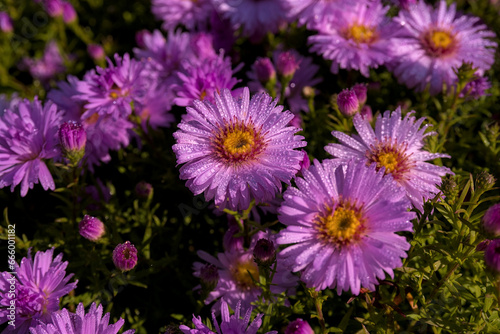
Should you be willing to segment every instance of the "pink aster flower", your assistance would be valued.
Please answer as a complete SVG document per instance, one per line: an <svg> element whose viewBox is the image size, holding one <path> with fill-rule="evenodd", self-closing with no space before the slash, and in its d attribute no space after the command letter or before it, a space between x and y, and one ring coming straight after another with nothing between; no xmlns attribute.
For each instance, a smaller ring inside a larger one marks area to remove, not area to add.
<svg viewBox="0 0 500 334"><path fill-rule="evenodd" d="M23 58L23 59L19 67L24 70L25 69L29 71L33 78L37 79L41 81L45 84L56 75L60 73L63 73L66 69L64 62L56 42L52 41L46 45L43 56L38 59L32 59L27 57Z"/></svg>
<svg viewBox="0 0 500 334"><path fill-rule="evenodd" d="M55 184L51 174L44 160L60 157L58 131L61 121L61 114L56 105L49 102L44 107L36 97L33 102L26 100L20 102L12 108L6 110L4 114L0 116L0 188L10 186L12 192L19 183L21 187L21 196L26 196L28 189L33 189L34 184L40 183L45 190L49 189L54 190Z"/></svg>
<svg viewBox="0 0 500 334"><path fill-rule="evenodd" d="M394 56L394 63L390 66L400 83L404 83L410 88L414 88L418 91L423 91L429 84L430 94L436 94L442 91L444 83L449 86L454 84L457 79L453 69L461 66L463 62L471 62L481 76L490 68L494 61L495 49L497 45L491 38L495 38L495 34L487 29L485 25L479 23L479 18L456 13L456 5L447 6L445 1L440 1L437 9L434 9L421 0L407 11L401 10L396 20L401 26L401 34L394 42L392 49Z"/></svg>
<svg viewBox="0 0 500 334"><path fill-rule="evenodd" d="M375 163L368 168L365 163L357 163L351 162L346 165L329 161L322 163L316 162L304 173L304 177L296 180L297 188L291 187L284 192L285 201L280 209L279 221L288 226L278 234L277 244L293 244L280 252L284 265L292 268L294 272L301 271L301 279L307 286L322 290L328 288L336 288L339 295L344 291L350 290L355 295L359 294L361 287L373 290L379 279L384 279L387 272L393 278L393 269L402 265L401 258L406 257L406 251L411 247L405 237L397 235L396 232L413 230L410 220L416 217L415 213L406 211L408 205L404 190L397 186L391 177L384 177L384 171L376 171Z"/></svg>
<svg viewBox="0 0 500 334"><path fill-rule="evenodd" d="M155 17L163 21L162 28L167 31L176 28L179 24L184 26L189 30L193 30L197 27L205 25L213 11L213 6L210 0L152 0L152 7L151 9Z"/></svg>
<svg viewBox="0 0 500 334"><path fill-rule="evenodd" d="M0 324L9 320L7 317L8 311L6 307L10 305L11 297L9 291L13 278L15 281L16 290L15 327L9 325L4 332L23 333L28 333L29 328L36 325L41 322L48 322L51 318L51 314L59 309L59 304L60 298L67 294L72 290L76 288L77 281L72 283L68 283L74 274L66 275L65 270L69 262L62 262L62 253L53 258L53 248L43 252L37 252L33 261L31 254L31 248L28 252L28 257L21 260L20 267L15 263L15 270L16 274L14 279L9 272L4 272L0 274Z"/></svg>
<svg viewBox="0 0 500 334"><path fill-rule="evenodd" d="M305 25L309 29L314 30L320 27L322 22L329 17L336 17L346 6L352 6L355 2L361 0L283 0L284 6L286 9L287 14L290 19L297 19L300 26Z"/></svg>
<svg viewBox="0 0 500 334"><path fill-rule="evenodd" d="M349 136L341 132L333 131L332 135L339 140L340 144L328 144L324 149L342 162L346 162L352 159L363 161L367 164L376 163L377 169L384 168L384 174L390 174L395 181L406 191L407 196L415 207L421 211L423 210L423 202L437 194L440 190L435 186L441 184L441 176L448 174L454 174L448 168L434 165L424 161L440 158L449 158L448 154L431 153L421 149L424 145L423 139L428 136L436 135L435 131L424 133L430 124L425 125L419 129L426 118L416 119L411 111L402 120L400 107L393 112L387 111L382 116L378 115L374 132L368 120L357 114L353 118L354 125L359 135Z"/></svg>
<svg viewBox="0 0 500 334"><path fill-rule="evenodd" d="M286 21L286 13L283 4L281 0L241 0L237 1L229 0L213 0L214 5L223 18L229 19L235 28L241 27L244 35L255 38L259 38L263 36L268 32L276 32L279 26Z"/></svg>
<svg viewBox="0 0 500 334"><path fill-rule="evenodd" d="M286 125L293 117L292 113L283 110L283 106L277 106L270 96L264 93L253 96L251 100L248 88L244 88L241 98L234 98L226 88L220 95L215 94L215 105L207 101L194 101L194 108L187 107L188 121L183 120L178 124L179 130L173 134L177 142L172 148L176 155L178 164L184 164L180 169L180 178L188 180L186 185L196 195L204 192L206 201L214 199L219 209L243 210L248 208L251 200L255 199L257 203L265 202L274 198L276 193L281 191L282 182L288 183L300 168L302 153L294 149L307 145L301 136L293 135L301 129Z"/></svg>
<svg viewBox="0 0 500 334"><path fill-rule="evenodd" d="M89 118L95 114L102 116L110 115L115 118L120 117L126 117L132 113L131 102L143 97L150 83L142 75L144 63L131 58L127 53L122 57L115 53L115 59L116 65L108 58L108 63L109 67L105 68L97 67L96 71L93 70L88 72L75 88L77 93L73 98L81 101L85 101L85 110L82 116L83 120Z"/></svg>
<svg viewBox="0 0 500 334"><path fill-rule="evenodd" d="M340 68L350 70L359 70L364 77L369 77L369 68L376 68L392 60L392 55L388 51L392 44L392 39L400 28L386 16L389 6L384 6L378 1L373 2L360 2L341 11L335 16L330 16L328 20L324 21L319 29L319 33L310 37L308 41L312 45L311 50L320 54L326 59L332 60L331 71L336 74Z"/></svg>
<svg viewBox="0 0 500 334"><path fill-rule="evenodd" d="M203 251L199 251L198 255L209 264L214 265L218 269L219 279L215 288L208 296L204 303L208 304L217 299L211 310L217 309L221 302L221 298L225 300L233 309L240 301L244 307L248 307L262 295L262 290L255 283L259 278L259 268L254 259L254 251L259 239L265 238L271 241L277 252L277 245L275 242L275 236L269 232L259 232L253 236L249 249L246 250L240 245L233 243L232 248L227 250L223 253L218 253L216 258ZM298 279L289 269L284 267L282 263L278 261L276 267L276 272L273 279L270 292L278 294L286 291L288 295L294 295ZM194 276L200 277L202 268L206 267L206 263L194 262Z"/></svg>
<svg viewBox="0 0 500 334"><path fill-rule="evenodd" d="M116 334L119 332L125 321L121 318L115 324L109 324L110 318L110 313L106 313L103 317L103 309L102 305L96 306L96 303L92 303L88 312L85 312L83 303L79 303L77 307L76 313L70 313L67 309L63 309L51 315L51 322L46 324L42 323L29 329L31 334ZM123 332L123 334L131 334L135 333L135 330L128 330Z"/></svg>
<svg viewBox="0 0 500 334"><path fill-rule="evenodd" d="M241 334L256 334L262 323L263 314L257 314L252 322L249 324L252 312L252 308L248 306L246 312L241 310L241 302L239 301L236 305L235 314L231 315L230 316L228 304L224 299L222 301L220 309L222 321L220 324L216 319L215 312L212 312L212 319L216 332L214 332L203 323L200 316L196 317L193 314L193 323L196 328L192 329L184 325L180 325L179 329L185 334L232 334L236 333ZM265 334L277 334L277 331L270 331ZM241 318L242 313L245 313L244 318Z"/></svg>
<svg viewBox="0 0 500 334"><path fill-rule="evenodd" d="M185 62L182 67L177 73L180 83L173 88L177 96L173 102L179 106L191 106L194 100L206 100L214 103L214 94L225 89L232 90L239 80L233 77L234 73L242 67L239 66L232 70L231 61L230 57L224 57L224 51L218 57L210 58L200 61L194 62Z"/></svg>
<svg viewBox="0 0 500 334"><path fill-rule="evenodd" d="M130 135L129 131L135 126L123 115L114 118L110 115L100 115L96 112L87 118L84 118L86 100L83 100L81 94L78 90L82 81L72 75L67 77L68 82L58 82L58 89L50 90L47 97L65 111L64 118L65 121L75 121L81 123L87 135L87 139L84 160L87 166L92 170L94 165L100 165L101 162L108 163L111 159L109 150L118 150L129 145L130 139ZM147 119L145 111L146 106L142 104L142 99L137 105L140 112L140 116L144 116L144 120ZM84 80L89 76L95 75L95 71L90 71L85 75Z"/></svg>

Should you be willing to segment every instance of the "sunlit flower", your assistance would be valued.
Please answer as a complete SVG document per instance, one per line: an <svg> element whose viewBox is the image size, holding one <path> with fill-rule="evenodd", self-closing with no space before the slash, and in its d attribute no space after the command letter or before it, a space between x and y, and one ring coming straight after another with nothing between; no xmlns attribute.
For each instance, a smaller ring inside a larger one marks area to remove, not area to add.
<svg viewBox="0 0 500 334"><path fill-rule="evenodd" d="M328 288L336 288L339 295L344 291L350 290L355 295L359 294L361 287L373 290L379 279L384 279L387 272L393 278L393 269L402 265L401 258L406 257L406 251L411 247L404 237L396 234L396 232L412 230L411 219L415 217L415 213L407 211L408 205L404 190L398 186L391 177L384 176L384 171L376 171L376 165L366 166L364 162L358 163L351 162L346 165L330 161L322 163L317 162L303 173L305 177L296 179L297 188L291 186L284 194L284 202L279 211L279 221L288 226L278 234L277 243L281 245L292 244L280 252L278 259L282 259L284 265L292 268L294 272L301 271L301 279L307 286L322 290Z"/></svg>

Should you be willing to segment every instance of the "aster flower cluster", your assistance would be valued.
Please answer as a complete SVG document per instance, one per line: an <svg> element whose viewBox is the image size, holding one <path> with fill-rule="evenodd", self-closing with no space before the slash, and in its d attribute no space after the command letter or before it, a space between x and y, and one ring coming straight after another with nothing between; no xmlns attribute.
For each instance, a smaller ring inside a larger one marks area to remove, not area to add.
<svg viewBox="0 0 500 334"><path fill-rule="evenodd" d="M8 241L10 271L0 272L0 323L4 332L43 334L112 334L156 331L187 334L375 332L379 330L413 332L494 332L498 326L495 304L500 298L500 206L494 186L499 169L500 129L495 98L500 96L495 59L500 24L486 11L498 5L494 2L475 4L449 1L315 0L155 0L133 4L50 0L36 0L17 9L10 3L0 9L0 43L8 50L0 67L0 194L6 228L0 227L0 238ZM31 21L36 30L27 38L25 13L38 10ZM17 265L16 252L28 254ZM196 308L190 325L190 307Z"/></svg>

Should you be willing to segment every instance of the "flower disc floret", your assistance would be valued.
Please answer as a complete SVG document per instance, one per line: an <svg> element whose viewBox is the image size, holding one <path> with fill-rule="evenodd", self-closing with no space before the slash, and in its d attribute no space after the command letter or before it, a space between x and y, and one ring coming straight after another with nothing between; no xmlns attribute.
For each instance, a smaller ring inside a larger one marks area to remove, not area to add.
<svg viewBox="0 0 500 334"><path fill-rule="evenodd" d="M361 209L350 203L340 200L334 207L334 209L328 207L317 215L315 223L320 238L326 243L335 244L339 246L344 246L360 239L360 237L364 230L363 220L364 220Z"/></svg>

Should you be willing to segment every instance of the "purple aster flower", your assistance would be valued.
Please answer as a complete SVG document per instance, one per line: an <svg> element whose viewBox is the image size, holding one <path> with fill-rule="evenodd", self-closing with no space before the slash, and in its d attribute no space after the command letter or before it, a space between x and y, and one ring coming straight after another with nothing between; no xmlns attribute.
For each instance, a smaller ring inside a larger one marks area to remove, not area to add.
<svg viewBox="0 0 500 334"><path fill-rule="evenodd" d="M0 11L0 31L8 33L13 31L13 23L11 18L8 13L4 11Z"/></svg>
<svg viewBox="0 0 500 334"><path fill-rule="evenodd" d="M218 57L210 58L203 61L193 63L189 62L184 63L181 70L177 72L180 83L174 87L177 96L173 102L179 106L191 106L194 100L206 100L214 103L214 97L215 93L220 92L225 89L231 89L240 81L233 77L233 73L239 70L242 66L239 66L233 71L231 67L231 61L229 57L225 57L222 51Z"/></svg>
<svg viewBox="0 0 500 334"><path fill-rule="evenodd" d="M196 27L205 26L214 9L210 0L152 0L152 7L151 9L156 18L163 21L162 28L167 31L176 28L179 24L184 26L189 30L194 30Z"/></svg>
<svg viewBox="0 0 500 334"><path fill-rule="evenodd" d="M455 3L448 8L445 1L440 1L437 9L433 9L423 1L419 1L408 11L402 10L395 20L401 25L401 34L395 40L391 51L394 56L394 62L390 66L400 83L404 83L410 88L414 88L418 91L423 91L429 84L430 94L436 94L442 91L444 84L451 86L458 80L453 70L460 67L463 62L471 62L481 76L490 68L494 61L495 48L497 44L489 38L495 38L495 34L487 29L486 25L478 23L480 18L457 14Z"/></svg>
<svg viewBox="0 0 500 334"><path fill-rule="evenodd" d="M286 13L281 0L241 0L237 1L229 0L213 0L214 5L223 18L228 18L236 29L241 27L244 35L257 39L262 37L268 32L276 32L281 24L286 22Z"/></svg>
<svg viewBox="0 0 500 334"><path fill-rule="evenodd" d="M484 254L485 258L485 262L487 266L490 270L496 274L500 274L500 239L494 239L488 244Z"/></svg>
<svg viewBox="0 0 500 334"><path fill-rule="evenodd" d="M252 312L252 308L248 306L246 312L241 310L241 302L239 301L236 305L235 314L230 316L228 304L225 300L222 300L220 311L221 313L221 324L216 320L215 311L212 314L212 319L216 332L214 332L203 323L200 316L196 317L193 314L193 323L196 328L192 329L182 324L179 328L184 334L232 334L236 333L241 334L256 334L262 323L263 314L257 314L252 322L249 324ZM277 331L270 331L265 334L277 334ZM241 318L242 313L245 313L244 318Z"/></svg>
<svg viewBox="0 0 500 334"><path fill-rule="evenodd" d="M284 334L314 334L313 330L307 321L304 320L299 318L289 323L286 328Z"/></svg>
<svg viewBox="0 0 500 334"><path fill-rule="evenodd" d="M74 99L86 102L85 107L86 109L82 115L82 119L86 119L95 114L102 116L110 115L115 118L122 117L126 117L132 113L131 102L139 99L144 96L150 83L141 75L144 67L144 63L131 58L127 53L122 57L115 53L115 57L116 67L109 58L108 61L109 68L104 68L97 67L96 71L92 70L88 72L80 82L75 87L78 93L72 97Z"/></svg>
<svg viewBox="0 0 500 334"><path fill-rule="evenodd" d="M301 136L294 135L299 129L287 125L294 115L284 110L282 106L277 106L270 96L264 93L254 96L250 99L248 88L244 88L241 98L234 98L226 88L220 95L215 95L215 105L207 101L203 102L196 100L193 108L187 107L187 113L192 119L188 121L183 120L178 124L179 130L173 134L177 142L173 147L178 164L185 164L180 169L180 178L188 180L186 185L196 195L204 192L206 201L213 199L220 209L243 210L248 208L251 200L255 199L257 203L273 199L277 191L281 191L282 182L289 183L291 179L300 168L302 153L294 149L307 145Z"/></svg>
<svg viewBox="0 0 500 334"><path fill-rule="evenodd" d="M312 44L311 50L321 54L325 59L332 60L331 71L337 75L339 68L350 70L359 70L364 77L369 77L369 68L375 68L392 60L389 50L392 44L392 39L399 29L398 25L394 23L386 16L389 6L384 6L378 1L373 2L360 2L355 5L340 11L337 16L332 16L327 20L323 22L318 34L309 37L309 43Z"/></svg>
<svg viewBox="0 0 500 334"><path fill-rule="evenodd" d="M398 106L395 112L386 111L382 117L378 115L374 132L368 119L364 119L361 115L356 114L353 119L354 125L359 135L355 135L351 137L341 132L335 131L331 132L340 142L340 144L328 144L324 149L342 162L346 162L352 159L363 161L367 164L376 163L377 169L384 168L384 173L392 175L393 179L405 190L408 197L416 208L422 211L424 201L439 193L437 186L441 183L441 176L448 174L453 174L450 169L425 162L437 158L449 158L448 154L430 153L422 149L424 144L423 139L428 136L436 135L435 131L424 133L430 124L425 125L419 129L426 118L416 119L411 111L401 120L401 110Z"/></svg>
<svg viewBox="0 0 500 334"><path fill-rule="evenodd" d="M298 19L299 26L306 25L308 29L316 30L327 17L337 17L344 7L353 5L354 1L344 0L282 0L288 16L292 20Z"/></svg>
<svg viewBox="0 0 500 334"><path fill-rule="evenodd" d="M146 132L148 132L149 128L156 130L160 127L169 127L171 123L175 122L175 118L173 114L169 113L172 107L173 101L175 97L174 92L163 85L157 87L154 89L148 89L145 96L137 101L137 102L134 106L134 113L140 117L142 129Z"/></svg>
<svg viewBox="0 0 500 334"><path fill-rule="evenodd" d="M322 78L315 78L320 66L314 65L312 57L304 57L294 50L284 51L293 55L298 66L285 91L285 96L291 112L297 115L301 111L309 112L309 109L307 101L303 95L303 91L304 87L311 87L316 85L322 81ZM252 71L246 73L249 79L250 79L249 86L252 92L266 92L262 82L259 80L258 73L257 62L252 65ZM278 60L283 51L275 51L273 54L273 63L278 65ZM281 84L278 80L276 83L276 92L281 92Z"/></svg>
<svg viewBox="0 0 500 334"><path fill-rule="evenodd" d="M67 309L63 309L51 315L51 322L46 324L42 323L29 329L31 334L116 334L119 332L125 321L121 318L114 324L109 325L110 317L110 313L106 313L103 317L103 309L102 305L97 306L93 302L89 310L86 314L82 302L77 307L76 313L70 313ZM123 332L123 334L134 334L136 330L128 330Z"/></svg>
<svg viewBox="0 0 500 334"><path fill-rule="evenodd" d="M89 240L94 242L99 240L105 233L105 227L101 220L98 219L98 218L87 215L86 214L79 224L79 231L80 235Z"/></svg>
<svg viewBox="0 0 500 334"><path fill-rule="evenodd" d="M309 170L304 172L304 177L296 180L297 188L291 187L284 192L284 202L279 211L279 221L288 226L278 234L277 244L293 244L280 252L278 259L282 259L285 266L290 266L294 272L301 271L301 279L307 286L322 290L328 288L336 288L339 295L344 291L350 290L355 295L359 294L361 287L373 290L378 283L377 278L384 279L387 272L393 278L393 269L402 265L401 258L405 257L410 245L405 238L395 233L402 231L412 231L412 223L408 221L416 217L415 213L407 211L408 205L404 190L397 185L391 177L384 177L384 171L376 171L376 164L367 167L364 162L356 163L352 161L345 165L340 162L327 161L321 164L316 160Z"/></svg>
<svg viewBox="0 0 500 334"><path fill-rule="evenodd" d="M391 2L403 9L408 10L414 5L417 3L417 0L391 0Z"/></svg>
<svg viewBox="0 0 500 334"><path fill-rule="evenodd" d="M33 102L26 100L20 102L12 108L6 110L4 114L0 116L0 188L10 186L12 191L20 184L22 198L27 194L28 189L33 189L34 184L40 183L45 190L49 189L54 190L55 184L51 174L44 160L60 157L58 131L61 120L61 114L55 105L49 102L44 107L36 97Z"/></svg>
<svg viewBox="0 0 500 334"><path fill-rule="evenodd" d="M129 241L122 244L118 244L113 251L113 261L115 265L119 270L124 271L128 271L132 269L136 266L138 260L136 247Z"/></svg>
<svg viewBox="0 0 500 334"><path fill-rule="evenodd" d="M25 57L20 64L20 69L29 71L33 78L40 80L44 85L57 74L62 73L66 70L63 59L60 53L56 41L51 41L46 45L43 56L39 59L33 59Z"/></svg>
<svg viewBox="0 0 500 334"><path fill-rule="evenodd" d="M209 294L204 304L208 304L217 299L211 310L217 309L221 302L220 298L223 298L233 309L240 301L245 308L258 299L262 294L262 289L254 283L259 280L259 268L257 264L254 260L254 250L258 240L262 238L265 238L273 242L276 248L275 236L268 232L258 232L252 239L251 244L248 250L234 247L230 250L218 254L216 258L203 251L198 251L198 255L209 264L215 265L218 269L219 279L215 288ZM272 280L271 291L273 293L279 294L286 291L288 295L294 295L298 279L289 269L284 267L278 259L276 267L276 272ZM194 276L200 277L201 273L201 269L205 267L206 263L195 262L193 266L194 268Z"/></svg>
<svg viewBox="0 0 500 334"><path fill-rule="evenodd" d="M77 281L72 283L68 283L74 274L66 275L65 270L69 262L62 262L62 253L53 258L54 247L44 252L37 252L33 261L31 254L31 249L28 250L28 257L21 260L20 267L15 263L16 273L15 282L16 290L15 327L9 325L4 332L23 333L28 333L29 328L41 322L45 322L50 321L51 314L59 309L59 304L60 298L67 294L72 290L76 288ZM6 307L10 305L10 295L9 290L12 280L11 274L3 271L0 275L0 317L0 324L9 321L7 317L8 311Z"/></svg>
<svg viewBox="0 0 500 334"><path fill-rule="evenodd" d="M497 239L500 235L500 203L498 203L488 208L488 209L482 219L483 223L483 228L486 233L490 236Z"/></svg>
<svg viewBox="0 0 500 334"><path fill-rule="evenodd" d="M459 97L469 99L478 99L483 96L487 95L486 91L491 88L491 84L487 77L476 75L475 79L467 83L462 91L460 92Z"/></svg>

